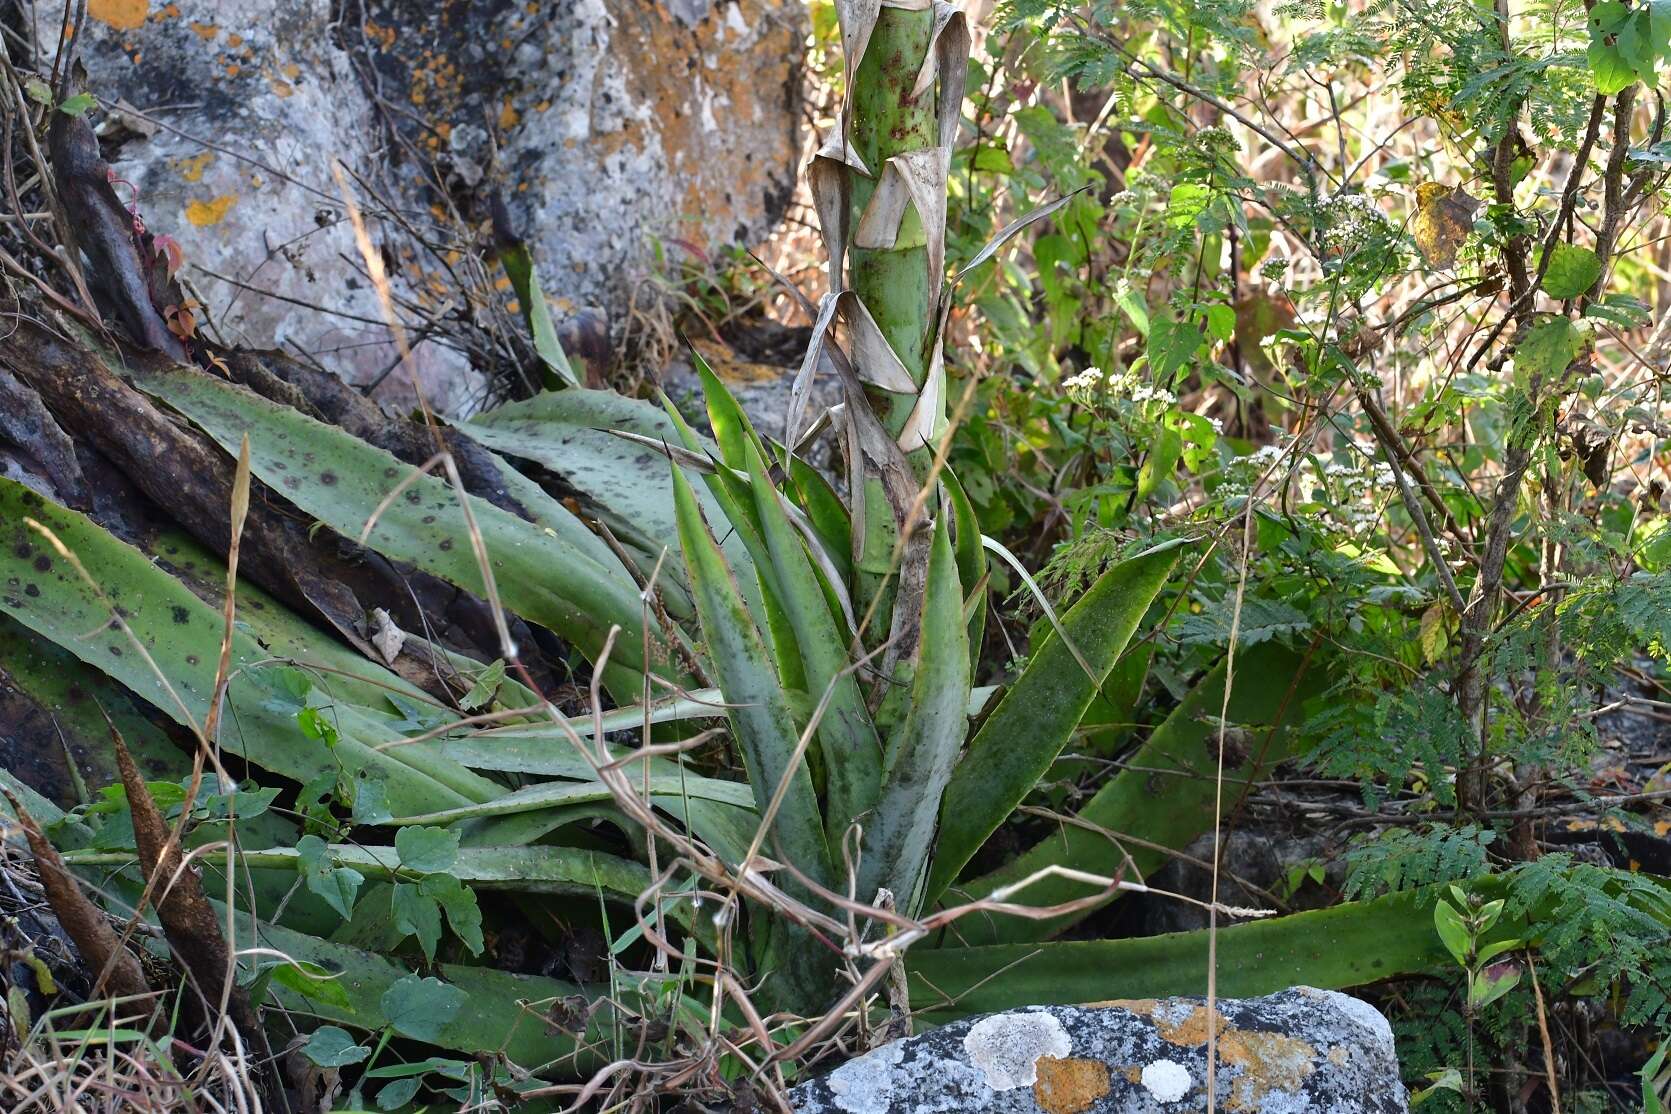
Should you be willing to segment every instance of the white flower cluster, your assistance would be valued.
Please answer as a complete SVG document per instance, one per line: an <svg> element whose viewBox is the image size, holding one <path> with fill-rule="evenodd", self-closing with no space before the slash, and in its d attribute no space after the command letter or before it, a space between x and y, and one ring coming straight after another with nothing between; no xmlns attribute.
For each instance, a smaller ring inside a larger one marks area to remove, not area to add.
<svg viewBox="0 0 1671 1114"><path fill-rule="evenodd" d="M1104 374L1100 368L1094 366L1085 369L1079 373L1062 381L1062 386L1070 395L1088 395L1095 394L1104 381Z"/></svg>

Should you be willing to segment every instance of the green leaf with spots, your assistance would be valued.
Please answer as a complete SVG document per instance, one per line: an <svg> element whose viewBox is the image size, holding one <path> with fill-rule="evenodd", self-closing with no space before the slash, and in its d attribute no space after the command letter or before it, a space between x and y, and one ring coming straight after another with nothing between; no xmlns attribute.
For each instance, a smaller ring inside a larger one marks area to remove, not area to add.
<svg viewBox="0 0 1671 1114"><path fill-rule="evenodd" d="M185 414L230 453L236 453L241 437L250 436L252 474L305 512L348 538L357 538L375 514L367 545L384 555L410 564L481 596L487 592L458 495L445 479L421 474L378 515L378 509L395 485L413 477L414 469L388 453L337 428L192 369L135 368L132 373L137 385ZM472 496L469 502L502 600L508 609L565 637L590 656L599 653L612 624L627 632L617 641L612 660L629 670L642 664L642 615L637 586L619 565L608 566L587 546L569 539L570 530L587 532L578 519L563 530L543 528ZM652 655L660 639L652 637Z"/></svg>
<svg viewBox="0 0 1671 1114"><path fill-rule="evenodd" d="M1563 373L1582 350L1586 339L1582 330L1566 317L1553 316L1535 325L1518 345L1515 355L1515 369L1517 381L1536 376L1546 382Z"/></svg>

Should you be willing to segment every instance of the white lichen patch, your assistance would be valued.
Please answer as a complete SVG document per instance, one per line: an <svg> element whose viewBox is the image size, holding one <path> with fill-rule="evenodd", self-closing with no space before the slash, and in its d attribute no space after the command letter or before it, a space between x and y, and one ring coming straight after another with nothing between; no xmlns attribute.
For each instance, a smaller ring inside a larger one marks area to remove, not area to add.
<svg viewBox="0 0 1671 1114"><path fill-rule="evenodd" d="M1191 1078L1187 1069L1175 1061L1165 1059L1152 1062L1143 1068L1140 1078L1142 1084L1158 1102L1166 1103L1178 1101L1187 1094L1191 1086Z"/></svg>
<svg viewBox="0 0 1671 1114"><path fill-rule="evenodd" d="M1384 1043L1390 1050L1394 1038L1389 1022L1377 1009L1362 1000L1334 991L1302 986L1295 988L1298 993L1331 1005L1343 1015L1365 1030L1366 1034L1372 1035L1378 1043Z"/></svg>
<svg viewBox="0 0 1671 1114"><path fill-rule="evenodd" d="M876 1050L869 1055L848 1062L830 1074L827 1082L837 1105L848 1114L886 1114L892 1105L893 1091L893 1070L903 1057L904 1047L903 1042L895 1041Z"/></svg>
<svg viewBox="0 0 1671 1114"><path fill-rule="evenodd" d="M1072 1043L1066 1030L1054 1016L1046 1012L1002 1013L985 1018L973 1026L963 1039L964 1049L970 1061L982 1074L988 1087L995 1091L1003 1091L1033 1085L1037 1080L1037 1061L1044 1056L1061 1059L1071 1055Z"/></svg>

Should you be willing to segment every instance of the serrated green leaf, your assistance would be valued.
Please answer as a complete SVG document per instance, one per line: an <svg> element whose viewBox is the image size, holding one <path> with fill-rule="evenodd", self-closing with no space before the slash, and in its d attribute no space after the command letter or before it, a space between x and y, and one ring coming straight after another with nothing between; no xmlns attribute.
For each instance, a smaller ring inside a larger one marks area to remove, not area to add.
<svg viewBox="0 0 1671 1114"><path fill-rule="evenodd" d="M1601 276L1602 266L1599 257L1589 249L1566 243L1557 243L1552 250L1542 283L1545 292L1557 299L1575 298L1589 290Z"/></svg>
<svg viewBox="0 0 1671 1114"><path fill-rule="evenodd" d="M973 1014L1042 1004L1205 995L1210 932L1202 930L1141 938L910 950L906 956L912 1005L927 1020L940 1024ZM1436 894L1431 888L1223 928L1216 931L1216 990L1225 997L1256 997L1297 985L1343 990L1400 975L1440 970L1450 961L1429 927Z"/></svg>
<svg viewBox="0 0 1671 1114"><path fill-rule="evenodd" d="M0 478L0 584L15 576L24 592L0 592L0 611L115 680L183 726L201 725L215 686L216 654L223 624L221 614L137 550L107 533L84 516L48 501L17 482ZM283 682L289 671L270 666L271 654L245 632L234 629L231 669L221 743L232 754L300 783L332 771L375 771L395 804L408 811L448 807L490 797L500 788L438 755L375 749L399 734L344 704L333 721L343 736L333 751L304 736L295 720L300 704ZM96 575L107 598L127 611L124 620L145 648L149 663L119 629L111 629L108 604L24 522L28 517L41 521Z"/></svg>

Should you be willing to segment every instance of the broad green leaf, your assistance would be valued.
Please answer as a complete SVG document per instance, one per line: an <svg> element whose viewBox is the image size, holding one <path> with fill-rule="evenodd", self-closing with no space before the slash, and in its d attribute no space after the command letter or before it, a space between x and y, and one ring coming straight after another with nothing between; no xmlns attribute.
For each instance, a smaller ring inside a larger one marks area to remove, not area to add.
<svg viewBox="0 0 1671 1114"><path fill-rule="evenodd" d="M78 117L83 115L98 103L96 97L89 93L80 93L65 99L58 107L58 110L68 116Z"/></svg>
<svg viewBox="0 0 1671 1114"><path fill-rule="evenodd" d="M1545 292L1557 299L1575 298L1589 290L1601 276L1602 266L1599 257L1589 249L1566 243L1557 243L1552 250L1542 282Z"/></svg>
<svg viewBox="0 0 1671 1114"><path fill-rule="evenodd" d="M393 887L391 909L394 926L400 934L416 936L423 951L426 962L432 963L441 933L441 910L436 900L422 892L417 884L397 883Z"/></svg>
<svg viewBox="0 0 1671 1114"><path fill-rule="evenodd" d="M423 879L418 888L422 896L437 903L446 916L449 927L474 955L480 956L484 949L481 912L474 893L452 874L433 874Z"/></svg>
<svg viewBox="0 0 1671 1114"><path fill-rule="evenodd" d="M1212 827L1218 759L1218 720L1223 702L1224 668L1222 663L1204 678L1128 760L1129 766L1103 785L1077 814L1089 827L1064 825L1004 868L957 888L944 901L984 895L1056 863L1110 878L1121 871L1129 852L1139 877L1146 877L1170 858L1165 851L1131 845L1122 850L1103 833L1128 833L1164 848L1183 848ZM1300 715L1303 702L1321 688L1322 680L1310 671L1301 673L1303 658L1277 643L1268 642L1238 653L1225 735L1225 812L1235 810L1249 783L1292 754L1298 737L1289 727ZM1045 921L1019 918L990 918L964 927L973 942L1037 940L1054 933L1088 915L1089 911ZM1037 907L1088 896L1087 885L1053 877L1034 883L1011 900Z"/></svg>
<svg viewBox="0 0 1671 1114"><path fill-rule="evenodd" d="M325 1025L315 1030L301 1049L309 1061L321 1068L339 1068L362 1062L371 1054L371 1050L359 1044L346 1030L334 1025Z"/></svg>
<svg viewBox="0 0 1671 1114"><path fill-rule="evenodd" d="M1207 930L1131 939L1017 944L966 948L914 949L906 955L912 1006L934 1023L944 1023L962 1016L1023 1006L1204 995L1207 989L1208 935ZM1218 929L1216 991L1223 997L1255 997L1297 985L1343 990L1397 976L1444 969L1451 962L1430 927L1436 890L1403 892L1367 901ZM959 921L960 931L976 918Z"/></svg>
<svg viewBox="0 0 1671 1114"><path fill-rule="evenodd" d="M460 839L458 832L432 827L403 827L396 834L395 845L403 868L422 873L442 872L451 868L458 858Z"/></svg>
<svg viewBox="0 0 1671 1114"><path fill-rule="evenodd" d="M790 764L799 739L790 706L756 626L745 607L729 569L703 518L693 491L680 469L672 468L680 540L713 673L727 699L730 720L745 763L757 807L763 815L781 783L788 784L773 828L785 856L812 878L827 885L833 878L821 815L806 763Z"/></svg>
<svg viewBox="0 0 1671 1114"><path fill-rule="evenodd" d="M352 916L356 896L364 878L360 872L350 867L337 867L332 865L328 857L328 845L316 835L305 835L297 843L298 866L305 884L309 890L323 899L345 919Z"/></svg>
<svg viewBox="0 0 1671 1114"><path fill-rule="evenodd" d="M1107 569L1062 619L1063 629L1095 675L1090 677L1058 635L1052 633L1034 652L1024 672L1006 692L976 734L947 787L941 811L941 830L924 902L929 905L950 885L984 841L1012 812L1060 753L1129 641L1178 557L1169 547L1134 557Z"/></svg>
<svg viewBox="0 0 1671 1114"><path fill-rule="evenodd" d="M463 1010L468 997L462 989L434 978L406 975L395 982L381 997L382 1012L388 1023L404 1036L433 1043L438 1042L447 1025Z"/></svg>
<svg viewBox="0 0 1671 1114"><path fill-rule="evenodd" d="M873 901L879 886L894 893L898 909L908 913L916 908L915 896L927 866L941 799L968 730L967 707L971 668L962 594L946 516L941 515L935 529L922 608L919 655L913 676L911 703L906 716L889 738L879 800L864 827L858 889L860 900Z"/></svg>
<svg viewBox="0 0 1671 1114"><path fill-rule="evenodd" d="M406 1078L392 1081L378 1090L375 1100L380 1110L393 1111L404 1106L412 1100L422 1084L422 1080L418 1078Z"/></svg>
<svg viewBox="0 0 1671 1114"><path fill-rule="evenodd" d="M415 471L408 464L338 428L194 370L149 368L132 372L138 386L181 411L231 453L245 433L249 434L253 474L293 503L347 538L357 538L390 491ZM627 633L617 641L612 662L630 669L641 665L642 612L637 588L622 569L603 566L584 549L484 501L469 498L502 600L508 609L567 638L585 653L596 655L613 623ZM366 543L372 548L480 595L486 591L457 494L445 479L422 474L378 516Z"/></svg>
<svg viewBox="0 0 1671 1114"><path fill-rule="evenodd" d="M829 694L816 734L823 757L828 801L826 835L832 845L838 844L848 824L867 813L875 803L882 778L882 745L858 683L847 648L849 636L838 624L799 536L792 526L752 439L742 438L739 447L749 473L754 507L804 674L803 691L821 701Z"/></svg>
<svg viewBox="0 0 1671 1114"><path fill-rule="evenodd" d="M1515 360L1516 378L1536 376L1546 383L1563 373L1584 347L1585 333L1569 319L1563 316L1551 316L1531 328L1516 349Z"/></svg>
<svg viewBox="0 0 1671 1114"><path fill-rule="evenodd" d="M1460 913L1446 901L1440 900L1434 907L1433 924L1439 938L1458 965L1464 965L1468 962L1470 946L1468 930Z"/></svg>
<svg viewBox="0 0 1671 1114"><path fill-rule="evenodd" d="M21 590L0 592L0 611L117 681L181 725L202 724L214 685L223 616L141 554L76 512L53 504L16 482L0 478L0 583L15 576ZM283 670L261 665L272 656L244 632L235 629L232 644L232 671L220 744L233 754L300 783L339 768L376 773L393 803L407 811L452 807L497 794L501 788L435 754L373 749L398 734L345 706L335 719L343 738L334 750L304 736L295 723L298 700L282 683ZM97 577L107 599L125 610L124 620L144 648L150 664L120 629L111 629L108 605L45 540L25 525L25 517L42 521Z"/></svg>
<svg viewBox="0 0 1671 1114"><path fill-rule="evenodd" d="M1633 16L1631 9L1617 0L1603 0L1590 9L1587 22L1591 37L1587 57L1600 95L1612 95L1633 84L1640 76L1635 65L1627 55L1620 40Z"/></svg>

